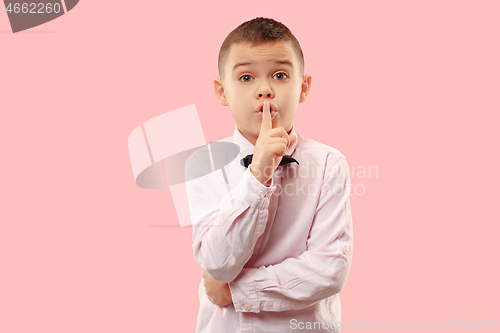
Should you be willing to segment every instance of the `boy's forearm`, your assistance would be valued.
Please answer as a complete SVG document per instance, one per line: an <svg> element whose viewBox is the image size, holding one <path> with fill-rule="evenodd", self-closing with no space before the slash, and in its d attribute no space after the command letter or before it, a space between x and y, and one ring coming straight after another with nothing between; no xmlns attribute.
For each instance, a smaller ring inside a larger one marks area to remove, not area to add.
<svg viewBox="0 0 500 333"><path fill-rule="evenodd" d="M276 187L269 188L258 182L248 169L238 187L224 196L217 210L212 213L198 214L205 217L198 220L193 231L193 250L195 259L200 267L218 281L227 282L234 280L239 274L246 263L250 258L257 240L264 231L268 219L270 198Z"/></svg>
<svg viewBox="0 0 500 333"><path fill-rule="evenodd" d="M268 311L277 312L302 309L340 292L345 286L351 266L351 261L332 257L330 262L323 262L324 266L318 267L332 267L327 273L325 269L312 267L310 262L315 262L315 255L309 252L304 254L299 259L286 260L280 264L256 268L244 268L239 276L229 284L235 309L239 312L253 312ZM283 272L293 272L296 271L301 272L293 275ZM320 264L318 260L314 265Z"/></svg>
<svg viewBox="0 0 500 333"><path fill-rule="evenodd" d="M320 198L317 211L307 241L307 250L296 258L287 258L281 263L255 268L244 268L240 274L230 285L236 311L248 312L271 311L284 311L303 308L340 292L345 286L351 266L353 250L353 230L350 203L350 181L346 162L344 158L334 164L332 172L325 177L324 183L337 191L327 191Z"/></svg>

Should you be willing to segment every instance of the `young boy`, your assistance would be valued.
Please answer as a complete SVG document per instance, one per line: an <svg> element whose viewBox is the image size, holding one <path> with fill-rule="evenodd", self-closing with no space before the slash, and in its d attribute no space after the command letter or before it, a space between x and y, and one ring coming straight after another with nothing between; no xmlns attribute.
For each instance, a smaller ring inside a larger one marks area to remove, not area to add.
<svg viewBox="0 0 500 333"><path fill-rule="evenodd" d="M219 79L214 79L215 93L221 104L229 107L236 121L233 136L218 141L236 144L240 148L239 155L227 165L217 168L206 176L186 182L193 228L193 245L195 261L203 270L203 277L199 287L200 304L196 332L274 332L339 332L340 302L338 294L346 283L352 261L353 235L350 202L351 186L346 159L338 150L297 134L293 126L293 120L299 104L305 101L311 85L311 74L304 75L304 61L299 43L286 26L271 19L257 18L242 24L229 34L222 45L219 56ZM201 165L201 161L193 156L189 166ZM322 115L312 110L307 111L320 120Z"/></svg>

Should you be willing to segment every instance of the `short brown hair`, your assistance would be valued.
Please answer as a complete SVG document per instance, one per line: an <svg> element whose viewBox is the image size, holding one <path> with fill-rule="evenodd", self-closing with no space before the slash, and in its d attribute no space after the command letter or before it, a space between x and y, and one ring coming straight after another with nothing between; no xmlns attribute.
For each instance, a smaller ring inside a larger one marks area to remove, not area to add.
<svg viewBox="0 0 500 333"><path fill-rule="evenodd" d="M238 43L249 43L253 46L268 42L271 43L278 41L291 41L293 47L300 62L302 73L304 70L304 59L301 47L298 41L288 28L283 24L274 20L269 18L258 17L243 23L236 28L227 36L222 45L219 53L218 66L220 78L223 79L224 74L224 68L232 45Z"/></svg>

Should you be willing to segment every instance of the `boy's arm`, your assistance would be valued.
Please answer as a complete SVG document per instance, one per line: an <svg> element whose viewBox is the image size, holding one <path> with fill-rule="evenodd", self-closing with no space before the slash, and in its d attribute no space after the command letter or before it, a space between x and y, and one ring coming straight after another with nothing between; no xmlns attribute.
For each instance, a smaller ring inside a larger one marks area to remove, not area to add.
<svg viewBox="0 0 500 333"><path fill-rule="evenodd" d="M296 134L290 137L283 127L272 128L269 102L264 102L263 107L263 119L259 136L255 144L254 155L251 165L245 172L237 187L225 195L221 194L222 199L219 205L210 200L217 196L209 184L216 184L219 193L224 193L225 187L220 186L222 177L217 177L216 172L211 172L206 176L187 182L188 195L193 223L193 244L195 260L207 274L216 280L223 282L230 282L239 275L244 265L251 258L257 238L265 231L268 218L270 198L277 187L273 185L273 174L285 154L287 149L297 141Z"/></svg>
<svg viewBox="0 0 500 333"><path fill-rule="evenodd" d="M353 231L350 207L350 182L347 163L344 156L331 169L323 182L322 191L308 240L308 249L297 258L289 258L278 264L253 268L243 268L241 274L229 284L235 309L239 312L282 311L301 309L340 292L345 285L351 265L353 245Z"/></svg>
<svg viewBox="0 0 500 333"><path fill-rule="evenodd" d="M255 244L258 238L264 231L267 223L270 197L276 189L271 180L270 187L259 182L251 172L247 169L238 185L228 192L220 170L187 182L186 185L193 228L193 249L195 260L200 267L210 276L217 281L226 282L234 280L240 273L242 268L252 255Z"/></svg>
<svg viewBox="0 0 500 333"><path fill-rule="evenodd" d="M223 307L232 304L232 296L229 287L228 283L222 282L217 281L213 279L205 272L203 272L202 276L207 297L210 301L216 305Z"/></svg>

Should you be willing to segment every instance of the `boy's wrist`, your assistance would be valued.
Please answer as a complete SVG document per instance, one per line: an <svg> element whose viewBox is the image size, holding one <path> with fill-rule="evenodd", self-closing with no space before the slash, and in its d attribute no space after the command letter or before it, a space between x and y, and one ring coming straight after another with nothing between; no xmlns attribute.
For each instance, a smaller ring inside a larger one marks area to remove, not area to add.
<svg viewBox="0 0 500 333"><path fill-rule="evenodd" d="M250 167L250 171L252 174L259 182L268 187L270 186L270 181L271 183L272 178L264 178L261 173L257 173L252 169L252 165L250 163L249 169Z"/></svg>

